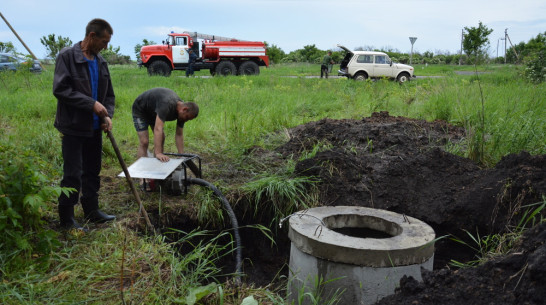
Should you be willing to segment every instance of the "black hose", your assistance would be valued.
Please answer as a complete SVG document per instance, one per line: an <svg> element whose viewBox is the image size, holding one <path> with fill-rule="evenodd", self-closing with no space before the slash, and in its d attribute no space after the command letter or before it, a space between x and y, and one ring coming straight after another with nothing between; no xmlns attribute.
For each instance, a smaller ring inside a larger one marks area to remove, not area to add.
<svg viewBox="0 0 546 305"><path fill-rule="evenodd" d="M198 178L188 178L187 181L190 184L195 184L207 187L211 189L214 193L222 202L230 218L232 226L234 230L234 234L236 243L236 260L235 279L237 284L240 284L240 279L242 263L242 250L241 241L238 228L238 222L232 209L229 203L224 196L220 190L210 183L202 179Z"/></svg>

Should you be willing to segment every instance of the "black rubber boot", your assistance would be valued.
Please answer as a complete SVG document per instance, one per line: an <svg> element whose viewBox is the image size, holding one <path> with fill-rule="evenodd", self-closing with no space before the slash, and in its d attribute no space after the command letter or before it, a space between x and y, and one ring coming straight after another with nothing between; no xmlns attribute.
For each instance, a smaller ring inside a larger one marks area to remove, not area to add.
<svg viewBox="0 0 546 305"><path fill-rule="evenodd" d="M76 230L80 230L84 232L87 232L88 230L80 225L75 219L74 216L74 207L72 206L64 206L59 205L58 208L59 215L60 219L60 224L61 228L68 230L74 229Z"/></svg>
<svg viewBox="0 0 546 305"><path fill-rule="evenodd" d="M96 223L102 223L115 220L116 216L107 214L98 209L97 209L85 214L85 217L88 221Z"/></svg>

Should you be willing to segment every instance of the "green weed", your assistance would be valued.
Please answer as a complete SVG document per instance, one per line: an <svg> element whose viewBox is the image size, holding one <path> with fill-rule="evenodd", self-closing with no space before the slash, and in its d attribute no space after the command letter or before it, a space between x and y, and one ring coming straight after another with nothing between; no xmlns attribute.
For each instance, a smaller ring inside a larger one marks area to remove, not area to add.
<svg viewBox="0 0 546 305"><path fill-rule="evenodd" d="M493 257L506 254L510 251L525 231L528 228L543 222L546 220L541 213L546 206L546 196L541 202L521 207L523 211L520 219L515 227L509 228L507 233L480 236L479 231L474 235L466 230L468 242L463 238L451 237L450 239L458 243L465 245L475 252L475 259L467 262L460 262L453 259L449 264L456 267L469 267L478 265Z"/></svg>

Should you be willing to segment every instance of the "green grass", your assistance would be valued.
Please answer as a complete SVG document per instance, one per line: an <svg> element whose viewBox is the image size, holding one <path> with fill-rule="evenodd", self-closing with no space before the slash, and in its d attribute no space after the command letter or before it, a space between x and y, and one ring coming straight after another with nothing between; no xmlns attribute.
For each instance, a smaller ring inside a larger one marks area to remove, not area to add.
<svg viewBox="0 0 546 305"><path fill-rule="evenodd" d="M546 154L546 84L528 84L520 75L520 66L483 66L476 69L484 74L458 75L455 71L475 71L472 66L415 66L417 75L438 76L418 79L402 85L388 80L357 82L343 78L318 79L320 65L304 64L272 65L254 77L209 77L208 71L198 71L195 75L208 77L184 78L184 72L175 71L170 78L148 76L146 70L131 66L110 66L116 97L116 108L113 133L127 165L135 162L138 140L132 124L131 105L140 93L154 87L167 87L176 91L183 99L195 101L201 109L199 117L185 125L186 152L202 155L206 176L228 196L232 192L248 192L255 200L255 210L259 212L263 204L291 202L291 206L272 206L283 214L303 206L297 199L311 183L291 178L289 163L283 172L272 172L268 166L249 159L246 153L250 147L260 146L270 149L286 140L286 129L325 118L340 119L361 119L376 111L389 111L390 115L430 120L441 119L468 129L467 142L460 145L450 144L449 150L462 156L475 158L486 166L492 166L505 155L525 150L533 154ZM162 303L158 300L180 301L196 289L214 280L216 254L224 245L199 245L190 263L175 253L176 246L161 239L147 238L115 224L84 236L65 236L62 248L45 271L31 260L18 270L1 270L0 302L6 304L69 304L84 302L93 304L125 301L135 303ZM53 126L57 102L52 94L53 67L49 66L42 74L0 73L0 141L13 143L17 151L31 150L50 163L51 170L45 173L55 184L60 178L61 167L60 136ZM283 299L273 292L246 286L240 294L228 286L212 295L209 304L240 304L244 296L253 295L264 304L280 304ZM196 205L203 222L220 208L209 195L201 193L185 199ZM105 136L103 176L114 178L121 171L113 150ZM137 211L135 205L112 198L104 198L104 204L114 208L122 215ZM241 175L234 181L215 180L222 174L222 164L236 166ZM166 151L175 152L174 137L174 122L166 122ZM122 261L125 265L124 278L131 281L121 295L120 284ZM55 206L54 201L44 214L56 222ZM212 255L198 256L203 251ZM485 99L481 99L480 86Z"/></svg>
<svg viewBox="0 0 546 305"><path fill-rule="evenodd" d="M483 263L490 259L498 256L507 254L520 239L524 232L529 228L546 221L541 213L546 206L546 197L543 197L543 201L525 206L519 206L513 211L511 216L515 217L517 215L520 219L515 226L507 228L507 232L502 234L481 235L477 231L475 235L465 230L467 236L463 238L452 236L451 240L455 241L468 247L476 253L474 259L467 262L460 262L455 260L451 260L450 265L457 267L472 267Z"/></svg>

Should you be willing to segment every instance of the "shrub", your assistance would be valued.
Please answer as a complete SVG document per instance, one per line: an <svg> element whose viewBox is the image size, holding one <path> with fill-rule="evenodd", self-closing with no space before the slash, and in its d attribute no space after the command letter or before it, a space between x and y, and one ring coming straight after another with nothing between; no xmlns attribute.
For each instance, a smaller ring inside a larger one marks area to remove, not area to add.
<svg viewBox="0 0 546 305"><path fill-rule="evenodd" d="M524 71L525 77L530 81L536 83L540 83L546 80L546 50L542 50L533 54L526 58L526 64L525 62L526 67Z"/></svg>
<svg viewBox="0 0 546 305"><path fill-rule="evenodd" d="M46 258L59 243L57 239L57 233L47 228L45 221L42 217L44 212L47 208L47 203L51 202L59 196L61 192L69 192L69 190L50 186L51 183L44 174L49 165L31 152L20 152L13 147L0 144L0 229L3 233L0 237L0 265L5 272L7 265L14 265L22 259L30 259L31 257Z"/></svg>

